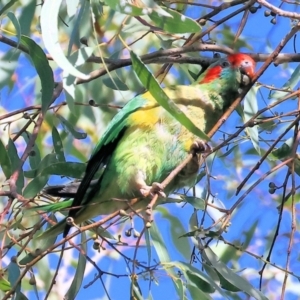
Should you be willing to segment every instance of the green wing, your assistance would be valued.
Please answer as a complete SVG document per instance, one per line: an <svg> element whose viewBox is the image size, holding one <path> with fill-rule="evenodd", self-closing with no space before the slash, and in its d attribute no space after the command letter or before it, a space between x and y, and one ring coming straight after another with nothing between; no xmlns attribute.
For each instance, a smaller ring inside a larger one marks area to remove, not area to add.
<svg viewBox="0 0 300 300"><path fill-rule="evenodd" d="M127 124L128 116L134 112L142 108L154 107L158 105L155 101L147 100L143 95L139 95L128 102L115 116L109 124L108 127L100 140L96 146L90 159L87 165L86 171L72 203L72 207L80 207L77 209L73 209L69 211L69 217L74 217L82 205L88 203L98 191L102 178L103 174L101 175L93 189L88 191L90 184L98 170L105 166L109 161L118 143L122 137L126 129L131 124ZM70 226L66 225L63 236L65 237L68 233Z"/></svg>

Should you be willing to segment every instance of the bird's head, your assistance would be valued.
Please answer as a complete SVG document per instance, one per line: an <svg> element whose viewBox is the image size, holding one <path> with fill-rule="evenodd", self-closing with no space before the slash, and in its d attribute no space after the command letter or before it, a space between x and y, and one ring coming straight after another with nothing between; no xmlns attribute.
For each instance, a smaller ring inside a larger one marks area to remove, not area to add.
<svg viewBox="0 0 300 300"><path fill-rule="evenodd" d="M251 81L254 76L256 63L249 55L241 53L234 53L236 54L231 54L224 58L220 59L208 67L208 68L200 77L198 83L200 84L209 83L217 79L221 79L223 77L232 77L236 82L242 86L247 85Z"/></svg>

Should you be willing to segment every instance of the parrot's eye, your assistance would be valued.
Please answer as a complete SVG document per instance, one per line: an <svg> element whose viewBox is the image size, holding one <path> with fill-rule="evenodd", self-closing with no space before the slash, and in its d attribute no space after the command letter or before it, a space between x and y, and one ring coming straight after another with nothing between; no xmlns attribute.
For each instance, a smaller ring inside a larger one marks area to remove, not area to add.
<svg viewBox="0 0 300 300"><path fill-rule="evenodd" d="M224 68L231 66L229 65L231 64L227 61L223 61L225 62L222 62L221 66Z"/></svg>

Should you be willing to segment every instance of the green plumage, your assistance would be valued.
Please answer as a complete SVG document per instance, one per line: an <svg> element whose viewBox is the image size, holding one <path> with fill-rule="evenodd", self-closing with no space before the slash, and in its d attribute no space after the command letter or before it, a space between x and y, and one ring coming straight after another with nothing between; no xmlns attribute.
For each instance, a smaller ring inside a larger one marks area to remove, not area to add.
<svg viewBox="0 0 300 300"><path fill-rule="evenodd" d="M74 199L45 207L46 211L70 206L79 208L70 210L69 216L73 217L76 224L80 223L101 214L108 214L127 207L127 200L138 197L142 198L148 193L153 182L162 182L186 157L196 137L192 134L157 103L148 91L130 100L118 114L112 120L96 147L87 166L85 175L80 184L45 188L46 192L55 196L68 197L74 195ZM242 71L247 69L229 57L218 61L206 70L193 85L164 88L166 94L190 119L199 128L205 132L209 131L236 97L244 83ZM168 194L185 186L193 186L200 166L196 156L167 187L164 192ZM42 237L56 235L64 231L64 236L68 234L69 228L63 220L43 234ZM145 207L152 197L146 197L135 209ZM244 59L247 59L254 63L247 55ZM255 65L251 65L252 70Z"/></svg>

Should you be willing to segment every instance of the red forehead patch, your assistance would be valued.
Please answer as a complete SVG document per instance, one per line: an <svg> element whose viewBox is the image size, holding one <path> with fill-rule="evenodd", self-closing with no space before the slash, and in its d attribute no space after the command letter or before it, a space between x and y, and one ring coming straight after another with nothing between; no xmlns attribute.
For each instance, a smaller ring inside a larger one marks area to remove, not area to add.
<svg viewBox="0 0 300 300"><path fill-rule="evenodd" d="M199 84L208 83L218 78L219 78L220 75L222 71L222 67L220 66L215 66L207 71L206 75L202 80L198 82Z"/></svg>

